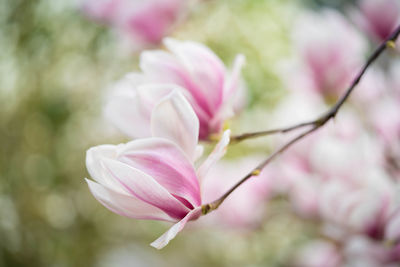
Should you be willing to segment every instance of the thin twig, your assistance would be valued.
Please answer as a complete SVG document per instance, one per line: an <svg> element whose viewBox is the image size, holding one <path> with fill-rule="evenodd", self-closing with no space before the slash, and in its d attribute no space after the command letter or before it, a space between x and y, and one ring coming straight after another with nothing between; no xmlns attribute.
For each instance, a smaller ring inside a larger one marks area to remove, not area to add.
<svg viewBox="0 0 400 267"><path fill-rule="evenodd" d="M244 140L252 138L255 138L263 136L276 134L279 133L284 133L292 131L307 126L314 125L316 121L317 120L313 120L313 121L306 122L294 125L289 127L279 128L269 130L254 132L233 136L231 138L231 143L237 143Z"/></svg>
<svg viewBox="0 0 400 267"><path fill-rule="evenodd" d="M358 84L368 68L382 53L387 47L393 47L396 40L400 33L400 26L398 26L394 32L375 50L352 82L350 86L339 100L325 113L314 121L298 124L291 127L259 132L244 134L240 136L236 136L233 140L237 142L248 138L252 138L264 135L289 132L290 131L312 125L312 128L305 131L289 141L268 157L230 189L224 194L221 197L210 203L202 205L202 213L206 214L218 208L231 193L235 191L238 187L250 178L257 175L274 159L295 143L325 125L330 120L335 117L342 106L349 97L354 89Z"/></svg>
<svg viewBox="0 0 400 267"><path fill-rule="evenodd" d="M284 133L308 126L324 125L328 120L335 117L342 105L343 105L354 89L359 83L366 71L369 67L382 53L387 47L395 47L395 42L398 37L400 33L400 26L398 26L394 32L374 51L365 64L361 70L357 75L349 87L341 98L325 113L321 116L314 120L298 124L288 127L274 129L270 130L247 133L231 137L231 143L236 143L248 139L253 138L280 133Z"/></svg>

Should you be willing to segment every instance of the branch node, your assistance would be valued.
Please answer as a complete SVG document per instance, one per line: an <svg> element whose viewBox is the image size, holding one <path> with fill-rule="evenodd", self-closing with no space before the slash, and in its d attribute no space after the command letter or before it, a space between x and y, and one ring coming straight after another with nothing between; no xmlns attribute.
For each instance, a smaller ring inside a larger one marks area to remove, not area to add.
<svg viewBox="0 0 400 267"><path fill-rule="evenodd" d="M251 176L258 176L261 172L261 170L260 169L256 169L251 172Z"/></svg>
<svg viewBox="0 0 400 267"><path fill-rule="evenodd" d="M201 206L203 216L204 215L205 215L209 213L211 209L211 205L210 204L206 204Z"/></svg>
<svg viewBox="0 0 400 267"><path fill-rule="evenodd" d="M388 48L395 49L396 47L396 43L392 40L388 40L390 41L387 41L386 45Z"/></svg>

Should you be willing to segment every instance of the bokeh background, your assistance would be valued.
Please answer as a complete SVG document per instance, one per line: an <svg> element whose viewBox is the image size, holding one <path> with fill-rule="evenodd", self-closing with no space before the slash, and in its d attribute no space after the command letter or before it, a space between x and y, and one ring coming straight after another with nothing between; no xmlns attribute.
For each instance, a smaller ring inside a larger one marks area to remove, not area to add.
<svg viewBox="0 0 400 267"><path fill-rule="evenodd" d="M303 220L291 212L286 198L274 198L271 205L266 205L267 219L258 228L251 231L225 228L201 227L186 229L164 249L159 252L148 245L169 227L167 223L131 220L112 213L99 204L90 193L83 178L88 176L85 166L85 151L92 146L105 143L118 143L128 141L103 119L102 108L104 93L108 86L128 72L138 69L138 54L122 49L115 35L108 27L94 23L81 12L78 1L30 0L0 0L0 266L100 266L288 266L297 248L319 235L312 222ZM227 65L231 65L236 53L243 53L248 60L243 75L249 89L248 108L233 126L234 130L265 128L269 124L253 125L251 118L258 117L258 121L277 105L286 92L277 66L282 59L291 56L292 46L290 32L296 12L303 9L317 10L328 5L341 11L353 1L233 0L206 0L193 9L186 21L173 32L174 38L200 41L213 49ZM228 153L227 158L234 158L248 152L268 152L270 145L267 140L263 145L238 145Z"/></svg>

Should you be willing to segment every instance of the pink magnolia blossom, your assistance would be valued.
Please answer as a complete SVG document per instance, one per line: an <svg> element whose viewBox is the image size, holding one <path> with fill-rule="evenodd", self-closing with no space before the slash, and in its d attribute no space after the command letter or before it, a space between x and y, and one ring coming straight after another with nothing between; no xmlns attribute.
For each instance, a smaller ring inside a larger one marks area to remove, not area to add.
<svg viewBox="0 0 400 267"><path fill-rule="evenodd" d="M128 37L137 48L160 43L162 39L183 16L191 1L179 0L148 0L144 1L138 0L86 0L83 5L83 11L90 17L98 21L108 24L124 35Z"/></svg>
<svg viewBox="0 0 400 267"><path fill-rule="evenodd" d="M367 32L369 36L378 41L382 41L386 39L394 29L400 21L400 3L396 0L359 0L359 6L360 10L357 12L355 12L355 18L356 22L363 30Z"/></svg>
<svg viewBox="0 0 400 267"><path fill-rule="evenodd" d="M296 90L310 90L323 96L328 102L337 98L350 83L363 61L367 46L365 41L357 30L338 12L331 10L324 10L318 14L314 13L308 13L301 15L297 22L293 32L296 49L299 53L299 65L290 87Z"/></svg>
<svg viewBox="0 0 400 267"><path fill-rule="evenodd" d="M199 139L206 140L212 134L217 134L221 132L224 120L232 116L243 101L242 87L240 76L241 68L244 62L243 56L238 56L231 72L227 71L222 61L207 47L199 43L187 41L179 41L167 38L164 42L170 52L159 50L142 52L140 59L140 65L142 72L129 75L116 85L108 100L106 114L115 125L130 137L135 138L148 136L150 129L149 125L152 107L173 89L179 88L191 104L200 122Z"/></svg>
<svg viewBox="0 0 400 267"><path fill-rule="evenodd" d="M202 202L200 193L201 179L205 177L208 171L217 160L222 157L229 142L229 129L225 132L221 140L207 159L196 169L193 162L198 156L197 148L199 124L197 117L190 105L180 92L174 91L155 106L151 120L152 126L152 137L138 139L125 144L115 145L103 145L91 148L87 152L86 163L89 173L95 181L87 180L90 190L97 200L111 211L124 216L137 219L160 220L177 223L151 245L159 249L163 247L180 232L188 221L197 219L201 214L201 206Z"/></svg>

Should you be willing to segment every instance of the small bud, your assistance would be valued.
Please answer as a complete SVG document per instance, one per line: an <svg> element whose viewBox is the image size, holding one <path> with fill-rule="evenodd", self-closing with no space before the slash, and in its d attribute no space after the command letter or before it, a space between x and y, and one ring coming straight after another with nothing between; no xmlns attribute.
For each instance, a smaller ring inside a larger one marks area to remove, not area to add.
<svg viewBox="0 0 400 267"><path fill-rule="evenodd" d="M254 169L256 170L252 171L251 175L254 176L258 176L259 175L261 171L258 169Z"/></svg>

